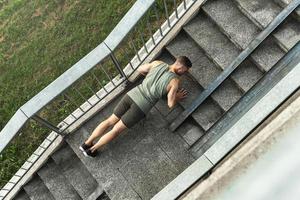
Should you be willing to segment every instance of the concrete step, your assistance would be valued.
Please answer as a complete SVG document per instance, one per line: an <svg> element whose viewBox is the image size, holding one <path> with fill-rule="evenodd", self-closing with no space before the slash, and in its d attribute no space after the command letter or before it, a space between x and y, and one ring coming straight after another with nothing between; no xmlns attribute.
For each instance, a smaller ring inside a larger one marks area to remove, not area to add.
<svg viewBox="0 0 300 200"><path fill-rule="evenodd" d="M187 143L191 146L199 139L204 135L204 134L203 130L196 126L195 126L192 128L183 135L183 137Z"/></svg>
<svg viewBox="0 0 300 200"><path fill-rule="evenodd" d="M195 160L187 152L187 146L184 146L179 136L167 130L164 120L157 112L153 114L156 110L154 108L147 116L147 118L126 131L108 144L102 150L99 156L95 158L86 158L78 150L78 145L90 135L91 130L87 130L86 127L82 127L73 134L67 137L67 141L89 170L97 180L103 185L106 192L111 199L149 199ZM99 123L101 120L99 116L103 116L102 111L94 119ZM108 107L113 108L115 104L113 104Z"/></svg>
<svg viewBox="0 0 300 200"><path fill-rule="evenodd" d="M94 124L95 123L99 124L102 119L106 116L105 112L112 109L112 106L108 106L100 112L103 117L101 118L91 118L85 126L81 126L77 131L71 134L66 137L66 141L70 146L84 165L85 165L89 172L103 188L108 197L113 200L116 199L141 199L137 193L133 189L125 178L114 164L112 161L112 156L110 150L109 152L110 142L104 149L99 150L99 154L96 158L85 157L79 148L79 147L90 135L92 131L88 131L87 128L92 129L96 127ZM125 151L126 152L130 151L130 148ZM123 153L124 159L126 158Z"/></svg>
<svg viewBox="0 0 300 200"><path fill-rule="evenodd" d="M266 28L269 23L282 11L282 8L277 5L273 0L257 0L253 1L241 0L235 0L235 2L238 6L241 11L254 23L262 30ZM287 51L293 47L300 39L300 26L299 21L295 20L292 16L289 16L287 20L278 27L272 34L281 48Z"/></svg>
<svg viewBox="0 0 300 200"><path fill-rule="evenodd" d="M204 103L204 105L199 107L191 116L195 119L200 126L205 130L209 129L209 127L213 125L213 122L217 121L217 120L223 112L222 108L220 105L216 104L212 98L208 98ZM192 103L200 94L203 90L203 88L199 83L189 72L188 74L184 75L181 76L181 87L187 89L188 93L188 97L178 103L185 109L188 108ZM164 61L170 64L174 62L175 58L167 51L163 51L161 55L157 58ZM217 95L213 96L216 97Z"/></svg>
<svg viewBox="0 0 300 200"><path fill-rule="evenodd" d="M240 11L232 1L224 0L215 0L213 1L208 1L201 7L203 11L208 16L218 25L222 32L229 36L229 39L239 47L244 50L254 38L259 34L260 30L245 16Z"/></svg>
<svg viewBox="0 0 300 200"><path fill-rule="evenodd" d="M30 197L29 196L23 188L22 188L14 198L14 200L30 200Z"/></svg>
<svg viewBox="0 0 300 200"><path fill-rule="evenodd" d="M211 96L222 108L225 111L229 110L232 105L233 105L242 97L243 93L233 82L232 80L227 78L211 95Z"/></svg>
<svg viewBox="0 0 300 200"><path fill-rule="evenodd" d="M76 155L74 152L67 143L64 142L60 149L59 149L51 155L54 161L58 166L61 170L69 183L71 184L81 197L83 199L87 199L90 197L96 196L98 197L103 193L103 189L99 186L97 182L93 177L88 171L84 165ZM97 193L98 191L98 194L94 194L95 192Z"/></svg>
<svg viewBox="0 0 300 200"><path fill-rule="evenodd" d="M55 199L62 199L60 200L67 199L71 199L78 200L82 199L80 196L67 179L62 172L62 171L59 166L56 165L52 158L50 158L39 170L38 172L37 172L41 179L49 190Z"/></svg>
<svg viewBox="0 0 300 200"><path fill-rule="evenodd" d="M279 5L284 8L285 7L293 1L291 0L274 0L274 2L275 2ZM293 13L293 17L299 21L300 21L300 7L298 7L293 11L292 15Z"/></svg>
<svg viewBox="0 0 300 200"><path fill-rule="evenodd" d="M241 11L254 23L259 27L262 29L266 28L273 20L283 9L273 2L273 0L254 0L250 1L242 0L234 0L234 1Z"/></svg>
<svg viewBox="0 0 300 200"><path fill-rule="evenodd" d="M215 23L222 32L222 33L226 35L230 41L234 43L236 47L237 47L241 50L245 49L252 40L257 36L260 31L258 27L253 24L237 7L232 1L220 0L215 1L209 1L203 6L203 10L208 17ZM258 67L263 70L267 71L283 56L285 52L280 48L272 38L268 38L269 42L262 42L253 53L250 57ZM243 30L242 32L239 30Z"/></svg>
<svg viewBox="0 0 300 200"><path fill-rule="evenodd" d="M193 65L193 67L189 70L191 75L196 79L203 88L206 88L208 84L215 80L222 70L218 67L209 59L207 57L199 47L184 31L180 31L180 32L166 47L166 48L170 54L174 57L184 55L188 56L191 61Z"/></svg>
<svg viewBox="0 0 300 200"><path fill-rule="evenodd" d="M182 30L171 42L171 43L166 46L166 48L174 57L182 55L188 55L192 62L194 66L190 69L191 73L190 74L196 79L203 88L206 88L208 84L214 80L221 73L222 69L214 64L204 53L194 41ZM262 73L250 60L247 60L240 65L237 70L232 73L231 78L237 85L241 90L245 92L255 84L257 77L261 77Z"/></svg>
<svg viewBox="0 0 300 200"><path fill-rule="evenodd" d="M285 53L280 47L276 45L276 43L273 38L269 36L256 48L250 56L255 62L258 67L258 65L263 66L263 67L265 71L269 71L272 67L275 64L283 57ZM268 48L271 47L273 48Z"/></svg>
<svg viewBox="0 0 300 200"><path fill-rule="evenodd" d="M203 12L200 12L192 21L183 28L205 52L207 56L211 58L216 64L223 68L225 68L238 56L241 51L222 33L212 20L207 17ZM262 48L265 46L267 47L271 45L272 46L274 45L274 41L267 39L252 53L250 57L259 68L263 71L267 71L282 57L284 53L279 47L271 48Z"/></svg>
<svg viewBox="0 0 300 200"><path fill-rule="evenodd" d="M170 109L167 104L167 99L161 99L156 103L155 108L163 117L164 115L165 120L167 120L169 124L170 123L182 112L184 111L184 108L179 104L177 104L173 107L175 108Z"/></svg>
<svg viewBox="0 0 300 200"><path fill-rule="evenodd" d="M175 133L179 134L187 143L190 147L191 146L205 134L205 132L199 125L192 117L190 117L178 127L179 128L175 130Z"/></svg>
<svg viewBox="0 0 300 200"><path fill-rule="evenodd" d="M246 92L253 86L254 86L257 81L263 76L264 72L262 72L253 62L249 60L251 59L247 59L241 63L238 67L232 74L232 79L234 79L242 89L242 90Z"/></svg>
<svg viewBox="0 0 300 200"><path fill-rule="evenodd" d="M287 50L290 50L299 40L300 42L300 21L295 20L292 16L290 16L276 29L275 29L273 34L276 39L283 45L281 46Z"/></svg>
<svg viewBox="0 0 300 200"><path fill-rule="evenodd" d="M206 131L221 117L224 112L213 100L209 97L194 111L192 115L195 120L200 124L202 128Z"/></svg>
<svg viewBox="0 0 300 200"><path fill-rule="evenodd" d="M201 10L196 17L195 17L186 25L183 28L190 37L203 49L205 54L218 66L219 66L223 69L226 68L240 53L242 51L235 47L235 46L218 28Z"/></svg>
<svg viewBox="0 0 300 200"><path fill-rule="evenodd" d="M149 199L153 196L172 180L184 169L179 170L175 166L179 160L174 162L167 155L164 151L157 139L152 137L151 135L146 135L139 143L132 147L132 151L134 152L128 160L120 166L120 170L125 177L140 195L141 195L142 199ZM176 146L176 144L167 144L172 145ZM159 131L154 129L153 131ZM164 129L162 133L166 131ZM173 150L172 153L176 153ZM186 166L183 167L186 168Z"/></svg>
<svg viewBox="0 0 300 200"><path fill-rule="evenodd" d="M146 121L144 122L143 129L147 131L147 135L150 135L155 141L162 151L163 150L172 161L177 170L177 172L181 172L194 162L194 158L189 154L187 153L190 146L188 144L183 137L179 134L172 132L168 129L169 124L165 123L166 118L159 114L156 109L152 109L148 115ZM123 143L117 145L123 145Z"/></svg>
<svg viewBox="0 0 300 200"><path fill-rule="evenodd" d="M224 111L220 105L216 103L212 97L209 97L203 104L198 107L196 111L192 113L192 116L199 124L204 130L208 130L213 124L213 123L217 121ZM187 89L189 97L180 102L179 102L183 107L185 109L192 105L193 101L198 97L203 90L203 88L189 76L184 76L183 74L182 81L182 87ZM217 95L213 96L216 97Z"/></svg>
<svg viewBox="0 0 300 200"><path fill-rule="evenodd" d="M55 200L55 199L49 190L44 183L40 178L38 175L34 175L32 179L27 183L23 186L24 189L27 194L30 198L32 200Z"/></svg>

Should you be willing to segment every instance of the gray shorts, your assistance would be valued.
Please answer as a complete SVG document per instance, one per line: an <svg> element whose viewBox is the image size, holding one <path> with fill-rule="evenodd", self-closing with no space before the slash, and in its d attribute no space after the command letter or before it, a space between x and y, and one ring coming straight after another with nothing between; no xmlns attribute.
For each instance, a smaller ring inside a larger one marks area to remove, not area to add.
<svg viewBox="0 0 300 200"><path fill-rule="evenodd" d="M127 128L130 128L136 123L142 119L146 116L144 113L135 103L130 97L128 94L125 94L118 103L116 107L114 108L113 113L119 118L120 118Z"/></svg>

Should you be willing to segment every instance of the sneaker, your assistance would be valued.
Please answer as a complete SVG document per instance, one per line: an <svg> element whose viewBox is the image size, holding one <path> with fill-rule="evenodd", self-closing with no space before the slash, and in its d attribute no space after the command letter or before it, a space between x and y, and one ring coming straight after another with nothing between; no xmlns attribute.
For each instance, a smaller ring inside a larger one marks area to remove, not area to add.
<svg viewBox="0 0 300 200"><path fill-rule="evenodd" d="M84 143L79 147L79 148L83 153L89 149L89 148L93 146L94 145L88 145Z"/></svg>
<svg viewBox="0 0 300 200"><path fill-rule="evenodd" d="M86 157L96 157L98 155L98 151L97 150L93 152L89 149L83 152Z"/></svg>

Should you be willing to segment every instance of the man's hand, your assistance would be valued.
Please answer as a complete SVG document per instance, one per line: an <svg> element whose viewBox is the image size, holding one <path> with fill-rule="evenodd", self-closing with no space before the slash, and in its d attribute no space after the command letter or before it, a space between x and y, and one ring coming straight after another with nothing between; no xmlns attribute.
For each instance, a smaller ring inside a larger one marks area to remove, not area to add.
<svg viewBox="0 0 300 200"><path fill-rule="evenodd" d="M183 88L181 88L178 92L177 90L176 97L176 101L180 101L185 98L187 97L187 91Z"/></svg>

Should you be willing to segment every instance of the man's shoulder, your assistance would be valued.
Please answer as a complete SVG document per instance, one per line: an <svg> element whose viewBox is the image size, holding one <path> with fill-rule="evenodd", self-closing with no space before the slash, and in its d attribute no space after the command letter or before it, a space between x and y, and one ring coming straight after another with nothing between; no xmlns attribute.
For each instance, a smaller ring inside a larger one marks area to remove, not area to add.
<svg viewBox="0 0 300 200"><path fill-rule="evenodd" d="M169 80L169 85L172 85L179 84L180 80L178 76L174 76L169 79L170 81Z"/></svg>
<svg viewBox="0 0 300 200"><path fill-rule="evenodd" d="M155 60L151 62L152 66L152 68L159 66L161 64L166 64L166 63L160 60Z"/></svg>

